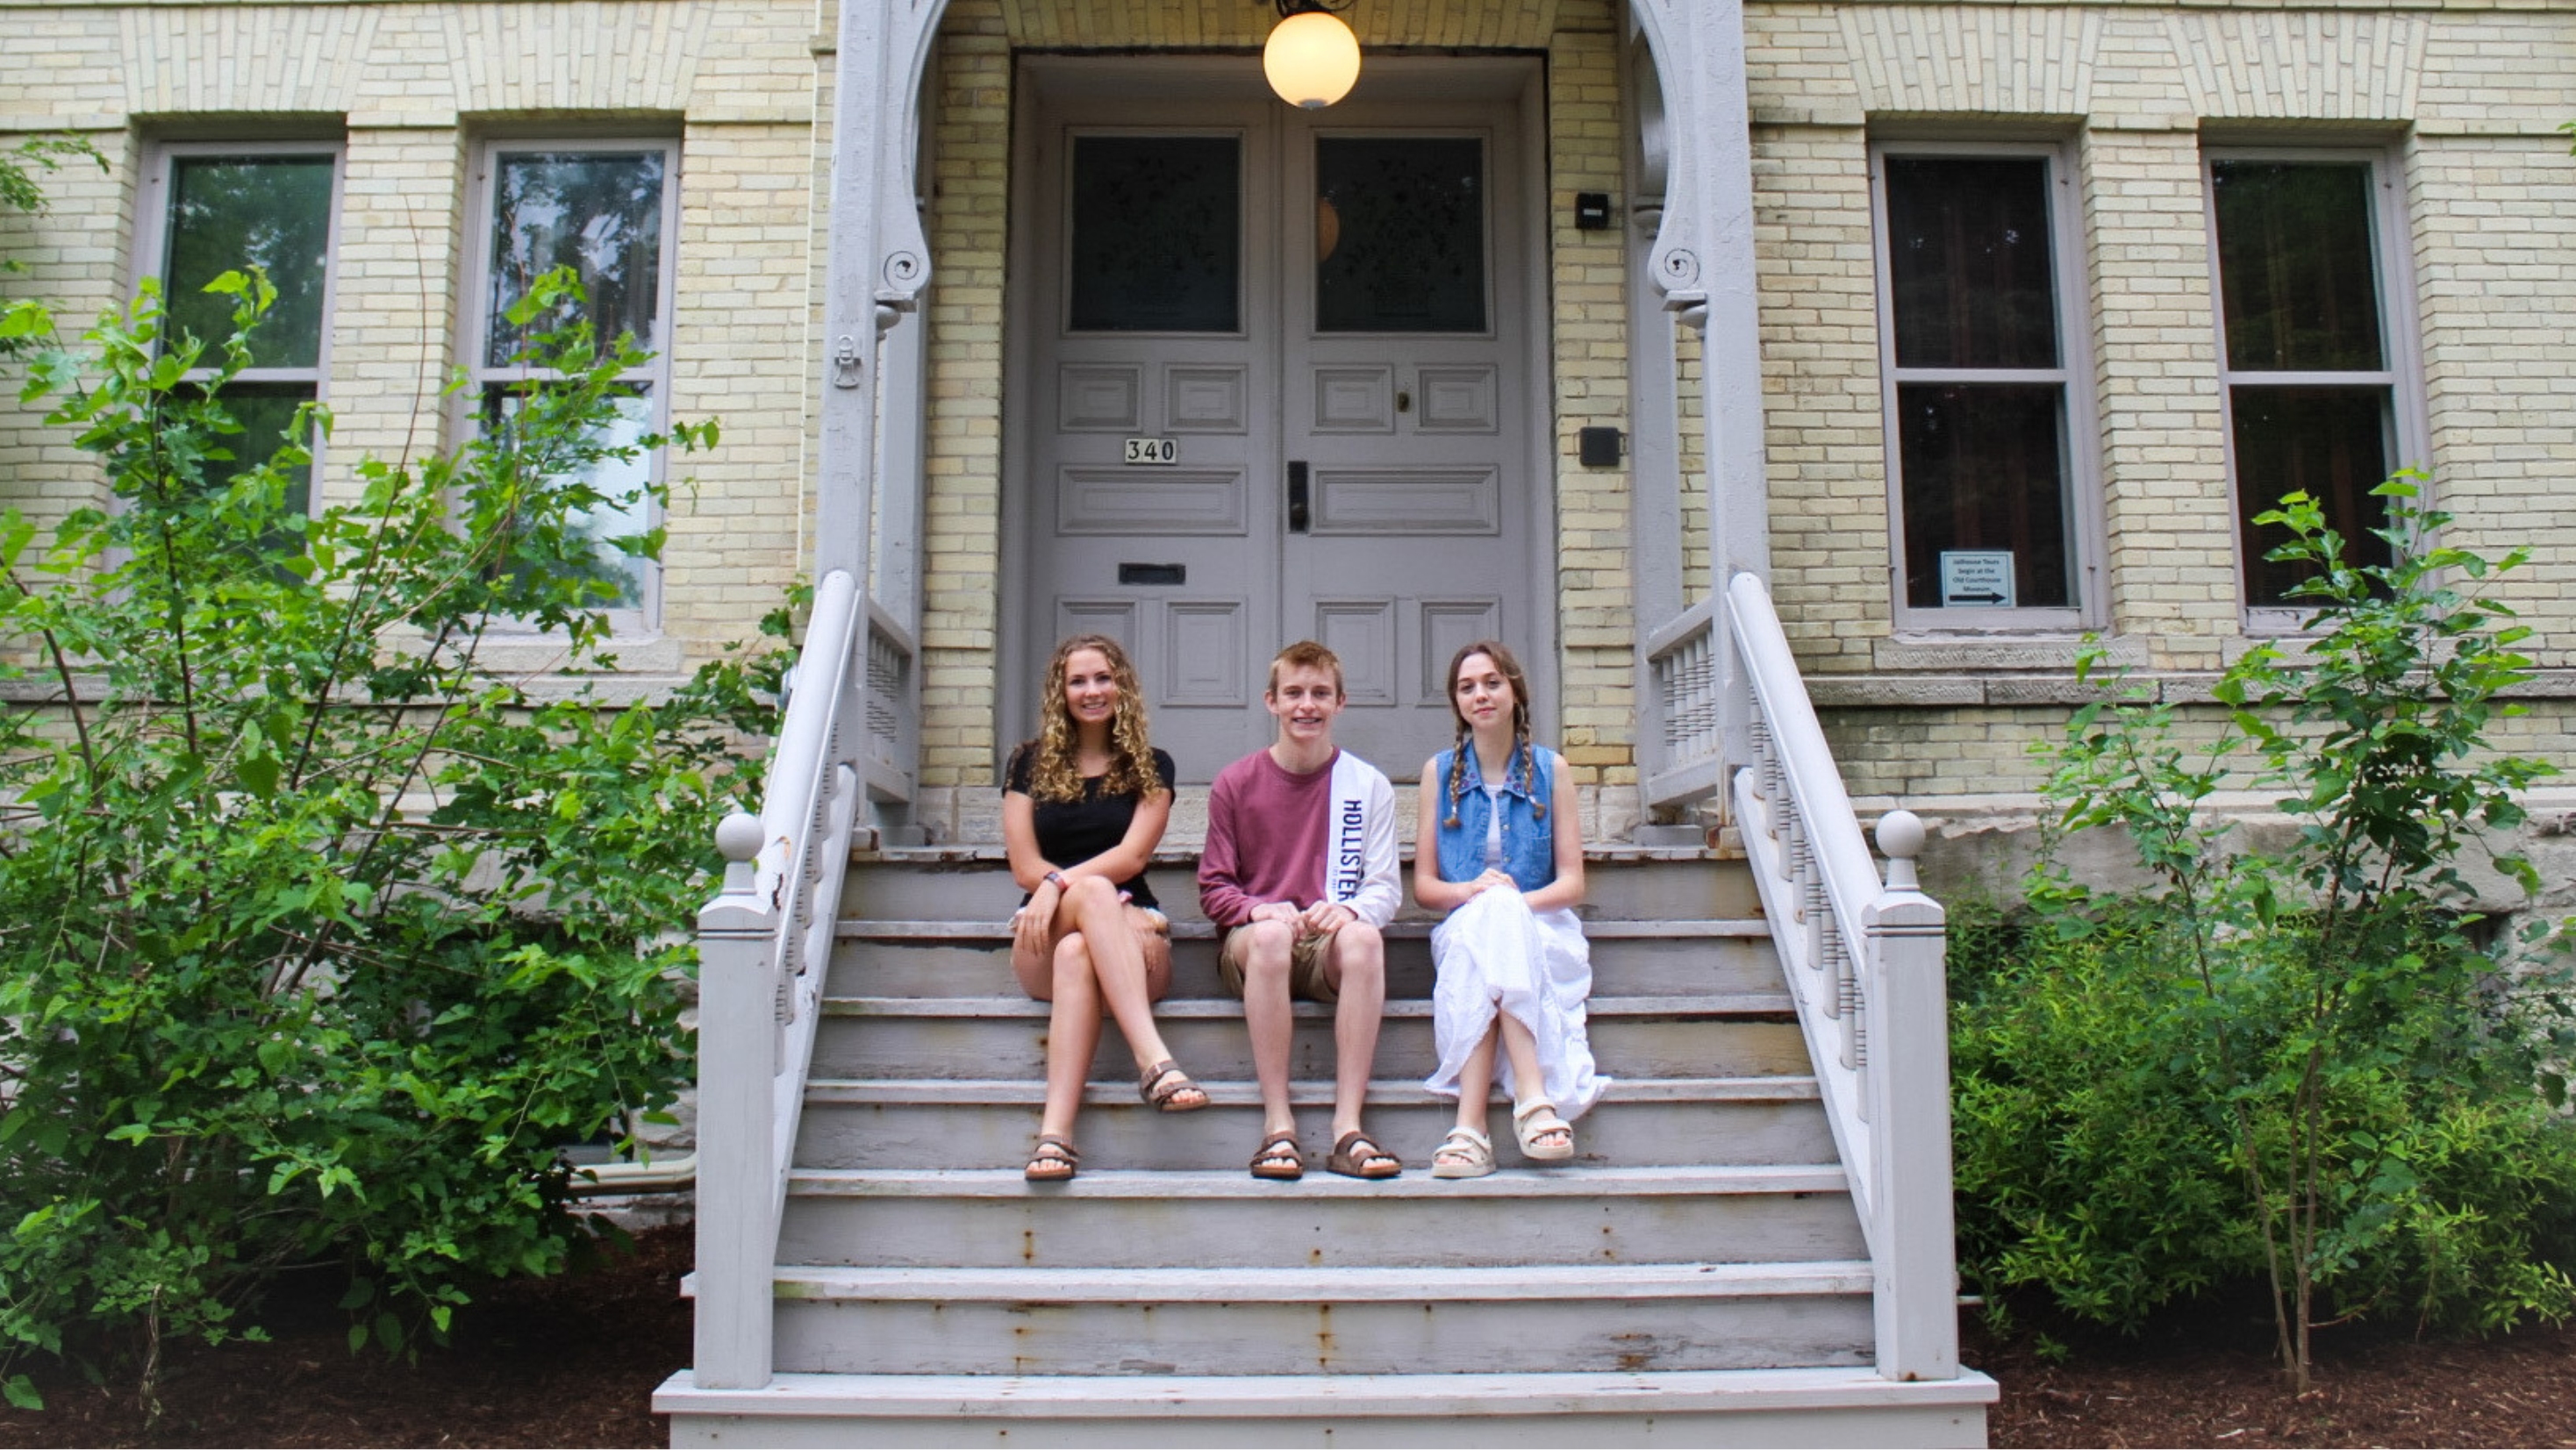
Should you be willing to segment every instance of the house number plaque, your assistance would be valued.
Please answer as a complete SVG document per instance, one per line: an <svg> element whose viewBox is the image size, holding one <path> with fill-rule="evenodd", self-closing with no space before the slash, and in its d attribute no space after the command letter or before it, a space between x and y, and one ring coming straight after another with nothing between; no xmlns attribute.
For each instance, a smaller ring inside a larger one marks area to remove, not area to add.
<svg viewBox="0 0 2576 1450"><path fill-rule="evenodd" d="M1130 466L1165 466L1176 465L1178 461L1178 444L1175 438L1131 437L1124 440L1123 462Z"/></svg>

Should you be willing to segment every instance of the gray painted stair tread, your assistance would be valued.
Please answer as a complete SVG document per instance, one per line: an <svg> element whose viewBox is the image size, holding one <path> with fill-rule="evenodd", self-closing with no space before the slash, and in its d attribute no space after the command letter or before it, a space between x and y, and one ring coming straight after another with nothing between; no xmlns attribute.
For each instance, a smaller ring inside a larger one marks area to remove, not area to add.
<svg viewBox="0 0 2576 1450"><path fill-rule="evenodd" d="M1576 1405L1594 1413L1825 1409L1877 1405L1985 1405L1998 1399L1999 1385L1981 1372L1963 1369L1957 1380L1888 1381L1869 1366L1690 1371L1463 1374L1164 1376L855 1375L784 1373L755 1390L700 1389L685 1369L656 1389L656 1412L844 1414L874 1417L1111 1417L1269 1419L1318 1415L1428 1417L1559 1414Z"/></svg>
<svg viewBox="0 0 2576 1450"><path fill-rule="evenodd" d="M1034 1197L1193 1199L1571 1197L1844 1193L1848 1182L1840 1164L1616 1167L1555 1170L1506 1168L1479 1180L1434 1180L1423 1167L1391 1180L1361 1181L1310 1169L1303 1179L1289 1182L1256 1181L1241 1169L1196 1171L1140 1170L1086 1171L1069 1183L1029 1184L1019 1169L797 1169L789 1179L792 1194L819 1197L971 1198Z"/></svg>
<svg viewBox="0 0 2576 1450"><path fill-rule="evenodd" d="M838 939L889 941L950 940L1004 944L1011 936L1006 922L999 920L931 920L843 919L836 923L835 934ZM1763 918L1710 918L1670 920L1585 919L1584 932L1588 939L1769 938L1769 925ZM1427 939L1435 923L1421 920L1396 920L1383 929L1387 936L1398 939ZM1214 924L1205 921L1175 921L1170 932L1175 940L1214 940L1217 934Z"/></svg>
<svg viewBox="0 0 2576 1450"><path fill-rule="evenodd" d="M1046 1084L1034 1079L811 1079L807 1082L807 1103L876 1104L938 1104L1034 1107L1043 1105ZM1785 1076L1616 1079L1603 1100L1623 1102L1813 1101L1820 1095L1813 1076ZM1367 1102L1413 1104L1427 1097L1418 1079L1372 1080ZM1258 1105L1260 1098L1257 1082L1198 1080L1216 1105ZM1094 1082L1085 1085L1084 1104L1125 1107L1138 1102L1132 1082ZM1292 1105L1328 1105L1335 1099L1335 1084L1328 1080L1298 1080L1289 1085Z"/></svg>
<svg viewBox="0 0 2576 1450"><path fill-rule="evenodd" d="M1729 1297L1868 1294L1873 1284L1867 1261L1536 1265L1500 1267L1170 1268L944 1268L780 1267L776 1276L778 1296L804 1299L1136 1303L1328 1303Z"/></svg>
<svg viewBox="0 0 2576 1450"><path fill-rule="evenodd" d="M1043 1021L1051 1016L1052 1004L1019 997L909 997L833 996L822 999L823 1014L838 1017L1023 1019ZM1775 1016L1794 1014L1794 1001L1786 992L1738 992L1636 997L1593 997L1587 1007L1588 1017ZM1230 997L1164 999L1153 1007L1158 1019L1241 1019L1242 1003ZM1388 1018L1431 1018L1434 1004L1423 998L1388 999L1382 1014ZM1332 1005L1298 1000L1291 1005L1296 1017L1330 1020L1338 1009Z"/></svg>

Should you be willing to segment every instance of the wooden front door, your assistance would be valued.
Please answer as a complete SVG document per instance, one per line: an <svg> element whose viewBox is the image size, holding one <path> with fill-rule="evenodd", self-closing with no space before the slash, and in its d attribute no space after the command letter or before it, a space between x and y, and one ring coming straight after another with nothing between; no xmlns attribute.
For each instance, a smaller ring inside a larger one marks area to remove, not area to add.
<svg viewBox="0 0 2576 1450"><path fill-rule="evenodd" d="M1403 778L1451 737L1442 672L1457 645L1489 634L1511 642L1542 671L1553 642L1536 638L1544 579L1532 553L1533 491L1542 470L1534 431L1519 105L1506 99L1356 100L1320 113L1296 112L1254 93L1156 100L1142 80L1134 93L1038 96L1019 323L1029 341L1018 433L1025 444L1025 568L1013 656L1032 678L1057 638L1086 629L1120 638L1137 659L1157 738L1196 782L1270 738L1261 699L1267 659L1289 640L1319 638L1342 656L1350 698L1338 734L1347 747ZM1033 679L1011 731L1027 734L1037 706Z"/></svg>

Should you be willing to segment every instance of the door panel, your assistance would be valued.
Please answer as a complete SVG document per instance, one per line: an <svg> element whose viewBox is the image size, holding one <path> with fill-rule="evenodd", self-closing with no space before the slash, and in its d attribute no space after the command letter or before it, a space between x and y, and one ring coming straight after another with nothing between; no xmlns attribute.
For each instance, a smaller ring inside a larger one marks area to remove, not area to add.
<svg viewBox="0 0 2576 1450"><path fill-rule="evenodd" d="M1519 139L1508 103L1343 104L1319 118L1256 100L1153 101L1094 92L1087 99L1036 97L1025 288L1014 289L1029 351L1013 413L1024 440L1027 568L1015 594L1019 657L1034 671L1063 633L1090 629L1122 640L1141 673L1156 742L1175 754L1184 781L1201 782L1273 734L1260 699L1270 655L1291 639L1316 637L1342 656L1351 701L1337 732L1345 745L1402 779L1451 737L1440 672L1459 643L1497 634L1544 669L1552 642L1523 637L1539 619L1529 534L1537 467L1512 401L1530 398ZM1010 740L1034 729L1026 719L1005 723Z"/></svg>

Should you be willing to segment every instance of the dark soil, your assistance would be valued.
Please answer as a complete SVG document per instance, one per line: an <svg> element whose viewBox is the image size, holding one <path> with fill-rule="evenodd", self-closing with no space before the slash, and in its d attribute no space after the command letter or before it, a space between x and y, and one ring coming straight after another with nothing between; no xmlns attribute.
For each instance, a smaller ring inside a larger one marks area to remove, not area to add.
<svg viewBox="0 0 2576 1450"><path fill-rule="evenodd" d="M450 1347L423 1347L415 1363L346 1348L349 1317L334 1309L338 1288L317 1282L277 1292L258 1318L275 1336L273 1343L172 1347L164 1370L158 1421L146 1419L131 1382L100 1389L73 1375L41 1380L48 1408L33 1413L0 1406L0 1444L30 1446L667 1446L667 1424L648 1409L653 1388L691 1360L691 1318L677 1285L694 1256L691 1229L676 1226L641 1232L633 1252L587 1274L488 1286L455 1319Z"/></svg>
<svg viewBox="0 0 2576 1450"><path fill-rule="evenodd" d="M2045 1361L2026 1343L1999 1340L1969 1328L1963 1359L1998 1379L2004 1394L1989 1416L1990 1443L1998 1447L2170 1446L2245 1447L2576 1446L2576 1329L2534 1328L2484 1341L2421 1342L2382 1330L2320 1331L2311 1390L2294 1398L2276 1364L2268 1319L2212 1313L2161 1326L2137 1341L2087 1341L2064 1364Z"/></svg>
<svg viewBox="0 0 2576 1450"><path fill-rule="evenodd" d="M414 1363L348 1351L333 1288L320 1283L280 1293L263 1313L275 1342L171 1349L157 1420L147 1420L130 1382L100 1390L75 1377L49 1377L45 1412L0 1408L0 1444L32 1446L642 1446L667 1444L667 1426L648 1410L652 1389L690 1359L690 1315L676 1287L691 1260L692 1236L683 1226L641 1233L636 1252L587 1275L492 1286L458 1317L449 1348L425 1348ZM1989 1415L1994 1446L2576 1446L2576 1330L2535 1329L2481 1343L2431 1343L2346 1331L2321 1337L2315 1389L2293 1399L2270 1360L2268 1326L2246 1315L2211 1315L2162 1327L2139 1341L2084 1342L2071 1363L2048 1363L2024 1343L1969 1331L1965 1359L2003 1383L2003 1401Z"/></svg>

